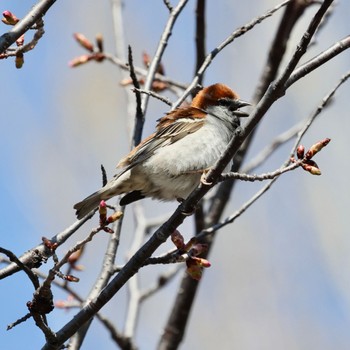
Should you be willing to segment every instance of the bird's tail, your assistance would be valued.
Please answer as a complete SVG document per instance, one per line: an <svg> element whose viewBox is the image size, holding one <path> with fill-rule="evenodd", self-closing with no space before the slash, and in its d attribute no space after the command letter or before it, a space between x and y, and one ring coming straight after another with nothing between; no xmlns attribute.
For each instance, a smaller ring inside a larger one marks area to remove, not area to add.
<svg viewBox="0 0 350 350"><path fill-rule="evenodd" d="M91 211L98 207L101 201L102 200L106 200L110 198L105 198L106 196L105 195L104 188L103 188L98 191L92 194L80 202L74 205L74 209L76 209L76 215L78 219L81 219Z"/></svg>
<svg viewBox="0 0 350 350"><path fill-rule="evenodd" d="M114 178L98 191L90 195L80 202L74 205L74 209L76 209L76 215L78 219L81 219L91 211L97 208L102 200L107 200L117 195L119 195L128 191L127 181L130 175L131 174L127 171Z"/></svg>

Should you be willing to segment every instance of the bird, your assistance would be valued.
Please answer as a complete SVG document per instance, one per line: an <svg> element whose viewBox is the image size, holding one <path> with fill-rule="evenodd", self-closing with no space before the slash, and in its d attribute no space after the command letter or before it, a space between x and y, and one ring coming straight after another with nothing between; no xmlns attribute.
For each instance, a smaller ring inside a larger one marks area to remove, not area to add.
<svg viewBox="0 0 350 350"><path fill-rule="evenodd" d="M226 148L234 134L236 128L240 126L240 117L247 117L248 113L240 110L241 107L249 106L251 104L240 99L238 94L222 83L217 83L201 89L188 106L180 107L168 113L159 120L154 133L142 141L125 157L116 166L123 169L116 175L103 187L80 202L73 205L79 220L98 207L101 201L105 201L115 196L125 194L120 201L120 205L124 206L142 198L149 197L163 201L184 200L199 184L204 173L214 165Z"/></svg>

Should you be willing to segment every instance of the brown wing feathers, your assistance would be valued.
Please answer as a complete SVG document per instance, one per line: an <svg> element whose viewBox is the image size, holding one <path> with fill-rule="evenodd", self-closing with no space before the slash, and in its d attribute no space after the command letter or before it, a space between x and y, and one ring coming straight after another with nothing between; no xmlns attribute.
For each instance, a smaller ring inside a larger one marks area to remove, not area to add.
<svg viewBox="0 0 350 350"><path fill-rule="evenodd" d="M195 107L187 107L185 108L181 108L171 112L159 120L156 132L145 139L137 146L124 158L118 163L118 167L132 166L148 158L159 148L175 142L179 140L188 134L196 131L203 126L205 117L205 112Z"/></svg>

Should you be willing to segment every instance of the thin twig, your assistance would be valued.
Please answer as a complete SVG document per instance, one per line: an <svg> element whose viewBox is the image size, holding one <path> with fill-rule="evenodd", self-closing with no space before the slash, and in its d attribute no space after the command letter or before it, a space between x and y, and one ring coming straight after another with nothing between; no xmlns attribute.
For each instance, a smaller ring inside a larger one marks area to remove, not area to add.
<svg viewBox="0 0 350 350"><path fill-rule="evenodd" d="M206 53L206 45L205 47L206 39L206 35L205 28L206 30L205 21L205 8L206 0L197 0L196 11L196 34L195 38L196 46L196 63L195 74L199 70L204 61ZM198 79L198 84L202 84L203 79L203 75Z"/></svg>
<svg viewBox="0 0 350 350"><path fill-rule="evenodd" d="M179 1L176 7L174 7L170 13L169 18L162 34L157 48L154 56L149 66L148 72L145 83L144 88L146 91L151 90L152 84L155 78L156 73L164 52L167 45L177 18L189 0L179 0ZM142 102L142 107L143 113L146 113L149 97L148 95L145 95Z"/></svg>
<svg viewBox="0 0 350 350"><path fill-rule="evenodd" d="M242 170L242 173L249 173L266 161L271 154L276 151L279 147L295 137L302 128L306 121L301 121L296 124L289 129L280 134L273 139L272 142L260 151L254 158L250 160L248 164L246 164Z"/></svg>
<svg viewBox="0 0 350 350"><path fill-rule="evenodd" d="M167 8L168 8L168 9L170 13L173 9L173 8L169 0L163 0L164 3Z"/></svg>
<svg viewBox="0 0 350 350"><path fill-rule="evenodd" d="M127 307L127 311L125 321L124 333L126 337L131 338L134 336L137 321L139 313L140 301L140 291L139 284L138 275L134 275L130 280L128 284L128 294L129 298ZM133 256L140 248L143 244L146 233L146 221L144 212L143 208L139 203L135 203L133 207L133 212L135 220L137 225L135 231L133 241L128 253L129 256Z"/></svg>
<svg viewBox="0 0 350 350"><path fill-rule="evenodd" d="M140 85L135 73L134 69L132 51L130 44L128 47L128 60L130 71L130 76L132 80L135 89L136 89L135 93L136 101L136 110L134 126L133 135L132 141L134 146L138 145L141 141L143 126L145 121L144 114L142 108L142 106L141 93L136 90L140 89Z"/></svg>
<svg viewBox="0 0 350 350"><path fill-rule="evenodd" d="M324 97L319 105L311 115L309 119L302 130L300 130L297 137L294 145L290 154L294 154L295 151L302 138L310 127L314 121L317 117L331 101L334 95L337 91L350 77L350 71L349 71L342 76L339 81L331 91Z"/></svg>
<svg viewBox="0 0 350 350"><path fill-rule="evenodd" d="M162 82L166 83L179 89L184 90L187 88L187 84L176 81L159 73L155 73L155 79ZM104 56L108 61L122 69L122 70L129 71L129 66L125 62L125 61L119 58L107 53L104 53ZM141 76L146 76L147 74L147 70L143 68L135 66L134 69L136 73L137 74Z"/></svg>
<svg viewBox="0 0 350 350"><path fill-rule="evenodd" d="M172 279L176 276L179 271L183 269L183 266L177 266L159 276L158 277L156 283L152 286L145 290L140 293L140 299L139 301L140 303L144 301L148 298L152 296L162 288L172 281Z"/></svg>
<svg viewBox="0 0 350 350"><path fill-rule="evenodd" d="M102 230L103 230L103 226L101 226L94 229L92 229L88 236L84 239L76 243L73 247L68 250L64 256L60 261L56 263L54 267L50 269L47 279L43 282L41 287L39 288L49 288L56 275L57 271L59 271L62 266L67 263L70 256L75 252L82 248L87 243L91 241L96 234Z"/></svg>
<svg viewBox="0 0 350 350"><path fill-rule="evenodd" d="M218 181L220 182L223 181L230 179L237 179L237 180L253 182L258 181L263 181L272 179L281 175L287 172L294 170L302 165L302 160L300 160L290 165L289 166L278 169L272 172L266 173L260 175L252 174L248 174L235 172L225 173L221 175Z"/></svg>
<svg viewBox="0 0 350 350"><path fill-rule="evenodd" d="M38 268L42 263L47 261L47 259L51 257L54 251L46 248L44 244L40 244L23 254L19 259L21 262L29 268ZM93 211L82 219L77 221L69 227L51 238L50 241L57 243L57 247L61 245L69 238L84 224L94 215L95 211ZM11 264L0 270L0 280L9 276L19 271L20 269L17 264Z"/></svg>
<svg viewBox="0 0 350 350"><path fill-rule="evenodd" d="M38 278L33 272L31 269L26 266L23 262L19 260L17 256L12 252L11 251L4 248L0 247L0 252L4 254L8 257L10 261L14 262L18 267L20 269L24 271L27 275L31 281L35 289L36 289L40 286Z"/></svg>
<svg viewBox="0 0 350 350"><path fill-rule="evenodd" d="M261 189L257 192L246 202L236 211L228 217L226 218L222 221L208 228L203 230L202 232L197 235L197 239L199 240L203 239L209 235L211 235L220 229L227 225L232 223L240 216L253 204L266 192L270 189L273 184L278 178L278 176L266 184L262 189Z"/></svg>
<svg viewBox="0 0 350 350"><path fill-rule="evenodd" d="M10 330L16 326L26 321L30 318L32 317L31 313L27 313L27 314L19 319L12 323L7 326L7 330Z"/></svg>
<svg viewBox="0 0 350 350"><path fill-rule="evenodd" d="M266 12L265 14L254 19L250 22L231 33L225 40L208 54L205 59L191 83L187 88L183 95L173 104L173 109L174 109L181 105L194 88L195 89L200 80L201 77L212 62L216 55L223 50L226 46L230 44L237 38L241 36L253 28L260 23L265 19L273 15L277 11L284 6L288 4L291 0L286 0L272 9Z"/></svg>
<svg viewBox="0 0 350 350"><path fill-rule="evenodd" d="M286 89L303 77L319 67L350 47L350 35L334 44L326 50L321 53L300 66L296 69L294 71L286 82L285 85L285 89Z"/></svg>
<svg viewBox="0 0 350 350"><path fill-rule="evenodd" d="M114 222L112 226L113 234L111 234L109 240L102 264L102 268L86 299L86 300L83 304L83 306L87 304L89 300L97 296L103 289L108 283L110 279L114 273L114 263L119 245L122 226L123 220L123 215L118 221ZM82 326L79 330L70 340L70 349L80 349L82 343L91 324L92 318ZM120 336L116 336L119 334L116 329L112 331L111 324L108 327L112 333L112 337L117 343L120 347L126 340ZM125 208L120 208L123 213ZM116 341L118 340L121 342Z"/></svg>
<svg viewBox="0 0 350 350"><path fill-rule="evenodd" d="M169 106L172 106L172 102L167 98L163 96L158 94L155 92L151 90L146 91L146 90L138 88L133 88L132 91L134 92L138 92L142 94L146 94L159 100L163 102Z"/></svg>
<svg viewBox="0 0 350 350"><path fill-rule="evenodd" d="M0 53L0 58L5 58L13 56L17 56L18 54L23 53L22 54L32 50L35 48L39 41L43 36L45 32L44 29L44 23L42 19L43 18L39 18L37 22L36 21L35 30L36 30L32 38L29 42L14 49L12 48L8 48L5 53L1 54Z"/></svg>
<svg viewBox="0 0 350 350"><path fill-rule="evenodd" d="M36 325L44 334L47 341L55 342L56 340L56 335L46 324L44 316L36 312L31 312L31 314L34 320Z"/></svg>

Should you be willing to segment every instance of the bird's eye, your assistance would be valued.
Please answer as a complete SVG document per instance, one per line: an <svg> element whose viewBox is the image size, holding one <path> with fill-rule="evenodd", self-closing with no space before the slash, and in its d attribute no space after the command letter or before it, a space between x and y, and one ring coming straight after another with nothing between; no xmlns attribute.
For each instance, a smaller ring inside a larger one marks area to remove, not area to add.
<svg viewBox="0 0 350 350"><path fill-rule="evenodd" d="M230 105L232 101L228 99L224 98L218 100L218 104L222 106L228 106L226 107L230 106Z"/></svg>

